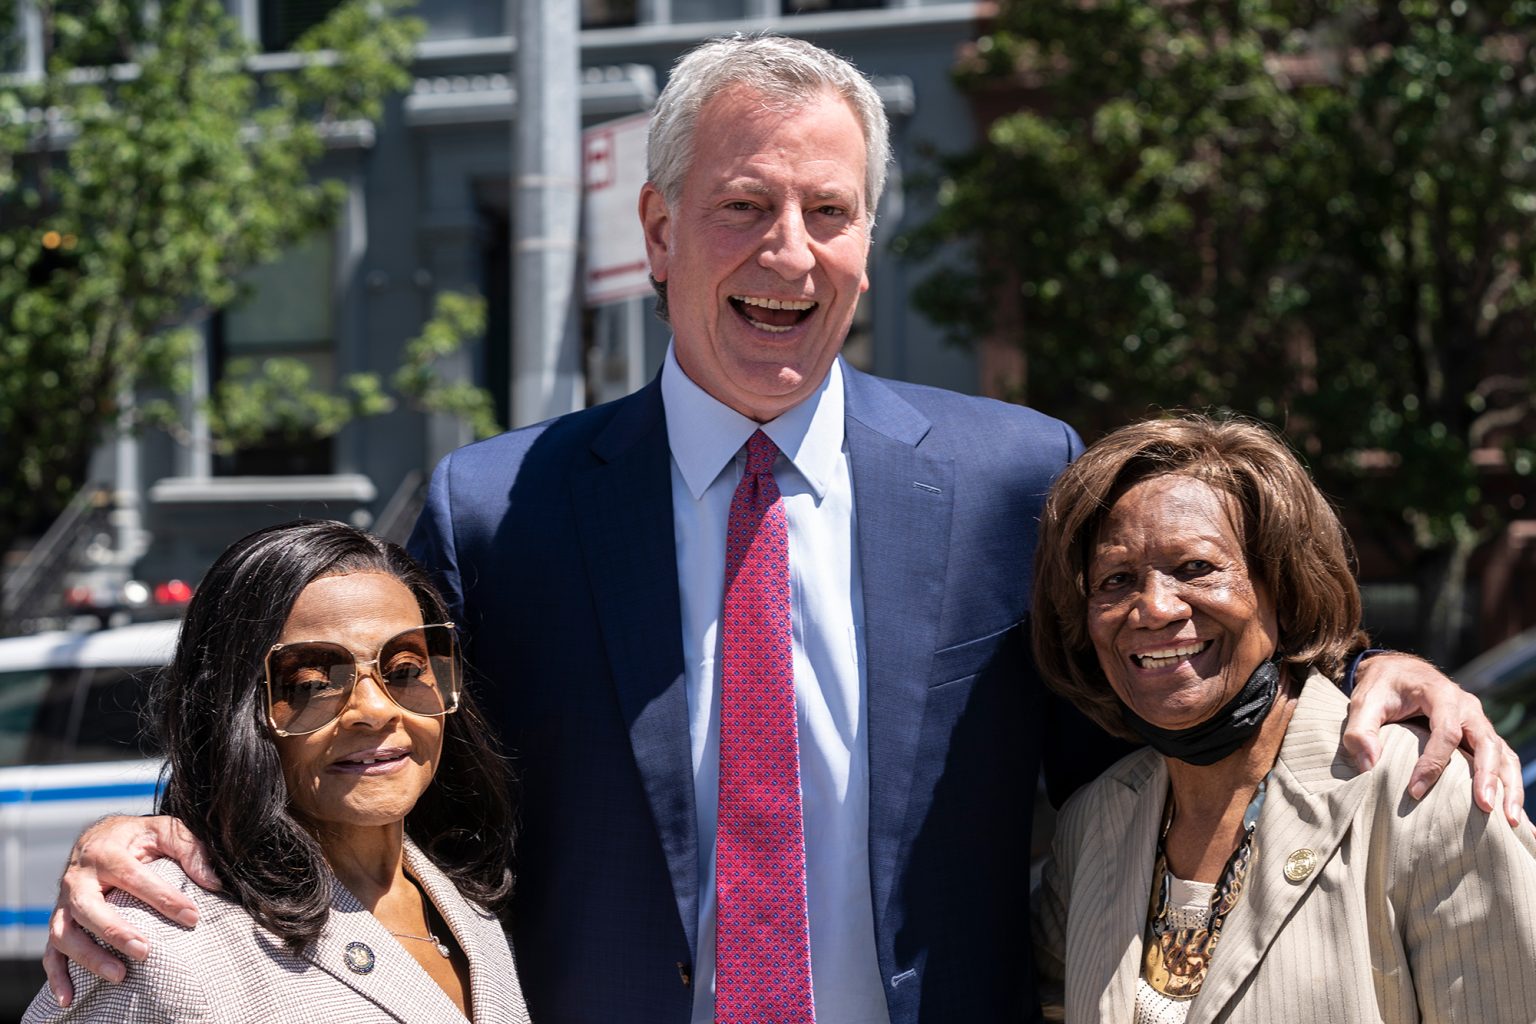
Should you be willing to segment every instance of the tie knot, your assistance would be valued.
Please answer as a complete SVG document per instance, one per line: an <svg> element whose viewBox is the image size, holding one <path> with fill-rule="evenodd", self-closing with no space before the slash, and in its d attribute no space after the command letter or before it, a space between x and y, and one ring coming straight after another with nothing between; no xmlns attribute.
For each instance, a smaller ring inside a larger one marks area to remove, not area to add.
<svg viewBox="0 0 1536 1024"><path fill-rule="evenodd" d="M772 440L761 430L756 430L747 442L748 457L745 473L750 474L771 474L774 461L779 453L779 450Z"/></svg>

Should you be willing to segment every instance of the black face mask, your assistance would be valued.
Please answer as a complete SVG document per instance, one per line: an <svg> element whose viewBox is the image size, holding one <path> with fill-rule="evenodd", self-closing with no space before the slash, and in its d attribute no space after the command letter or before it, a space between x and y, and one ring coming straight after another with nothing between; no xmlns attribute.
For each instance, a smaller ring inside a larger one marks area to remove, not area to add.
<svg viewBox="0 0 1536 1024"><path fill-rule="evenodd" d="M1280 672L1276 661L1264 661L1251 675L1239 693L1207 720L1182 730L1164 730L1142 719L1121 702L1121 719L1159 753L1199 766L1210 765L1233 753L1258 730L1269 712L1277 695Z"/></svg>

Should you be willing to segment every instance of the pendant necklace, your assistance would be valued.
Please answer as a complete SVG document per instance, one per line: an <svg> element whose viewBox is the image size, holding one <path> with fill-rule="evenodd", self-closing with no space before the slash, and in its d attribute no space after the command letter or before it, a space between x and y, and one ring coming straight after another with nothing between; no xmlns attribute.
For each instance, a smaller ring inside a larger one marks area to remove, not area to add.
<svg viewBox="0 0 1536 1024"><path fill-rule="evenodd" d="M1166 837L1173 819L1173 803L1170 793L1159 840L1150 905L1148 909L1148 933L1144 947L1142 976L1155 991L1175 1000L1190 1000L1200 991L1225 920L1240 898L1255 854L1254 834L1269 779L1267 774L1259 784L1243 816L1243 836L1227 863L1211 894L1208 918L1204 926L1196 928L1175 928L1169 922L1170 878L1165 850Z"/></svg>
<svg viewBox="0 0 1536 1024"><path fill-rule="evenodd" d="M427 926L428 934L424 936L390 931L392 935L399 938L432 943L440 955L446 959L451 958L451 951L448 945L439 938L432 929L427 902L424 892L418 887L418 894L422 900L423 919Z"/></svg>

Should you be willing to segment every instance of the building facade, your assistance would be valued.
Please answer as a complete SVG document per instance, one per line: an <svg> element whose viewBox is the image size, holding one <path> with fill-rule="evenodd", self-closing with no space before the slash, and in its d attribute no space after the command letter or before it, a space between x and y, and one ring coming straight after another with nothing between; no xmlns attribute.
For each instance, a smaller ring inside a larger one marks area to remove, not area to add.
<svg viewBox="0 0 1536 1024"><path fill-rule="evenodd" d="M487 328L443 369L448 377L472 381L492 392L501 423L512 422L513 257L519 236L513 200L517 0L423 0L412 13L427 23L413 63L414 88L390 103L382 118L332 134L320 173L343 182L347 197L336 227L249 275L250 299L209 319L186 410L190 436L177 440L154 434L112 442L93 460L92 483L111 499L82 503L71 535L63 526L34 550L51 556L51 578L68 562L72 579L96 566L109 578L195 581L224 544L260 525L306 515L344 519L401 538L414 520L422 480L439 457L472 438L462 421L405 409L353 422L334 437L216 455L196 406L234 362L280 356L301 360L321 384L366 371L388 379L442 291L475 292L487 299ZM580 118L586 127L648 111L677 56L706 38L729 32L767 30L808 39L845 55L875 80L891 117L895 157L871 255L871 283L845 350L852 361L879 374L967 391L978 390L975 356L944 344L940 330L909 309L906 294L923 269L895 255L891 239L924 211L908 179L926 169L925 152L962 150L975 142L971 109L950 78L957 50L976 35L987 4L891 0L581 0ZM645 297L589 309L582 316L586 402L615 398L649 381L659 367L669 336ZM262 52L257 65L282 67L293 39L335 7L335 0L227 0L228 9ZM20 4L11 72L41 68L40 27L27 0Z"/></svg>

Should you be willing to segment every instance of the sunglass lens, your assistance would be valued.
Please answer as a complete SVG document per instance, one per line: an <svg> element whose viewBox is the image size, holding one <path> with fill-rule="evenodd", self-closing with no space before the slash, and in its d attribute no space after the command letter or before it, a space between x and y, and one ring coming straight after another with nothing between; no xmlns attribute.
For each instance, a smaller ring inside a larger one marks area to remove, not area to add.
<svg viewBox="0 0 1536 1024"><path fill-rule="evenodd" d="M356 666L351 653L338 645L321 642L307 642L285 646L269 656L272 714L275 726L287 732L302 733L320 728L338 715L345 701Z"/></svg>
<svg viewBox="0 0 1536 1024"><path fill-rule="evenodd" d="M393 700L404 709L421 715L440 715L452 710L456 702L456 665L451 627L430 626L408 630L398 635L386 644L380 656L379 670Z"/></svg>

